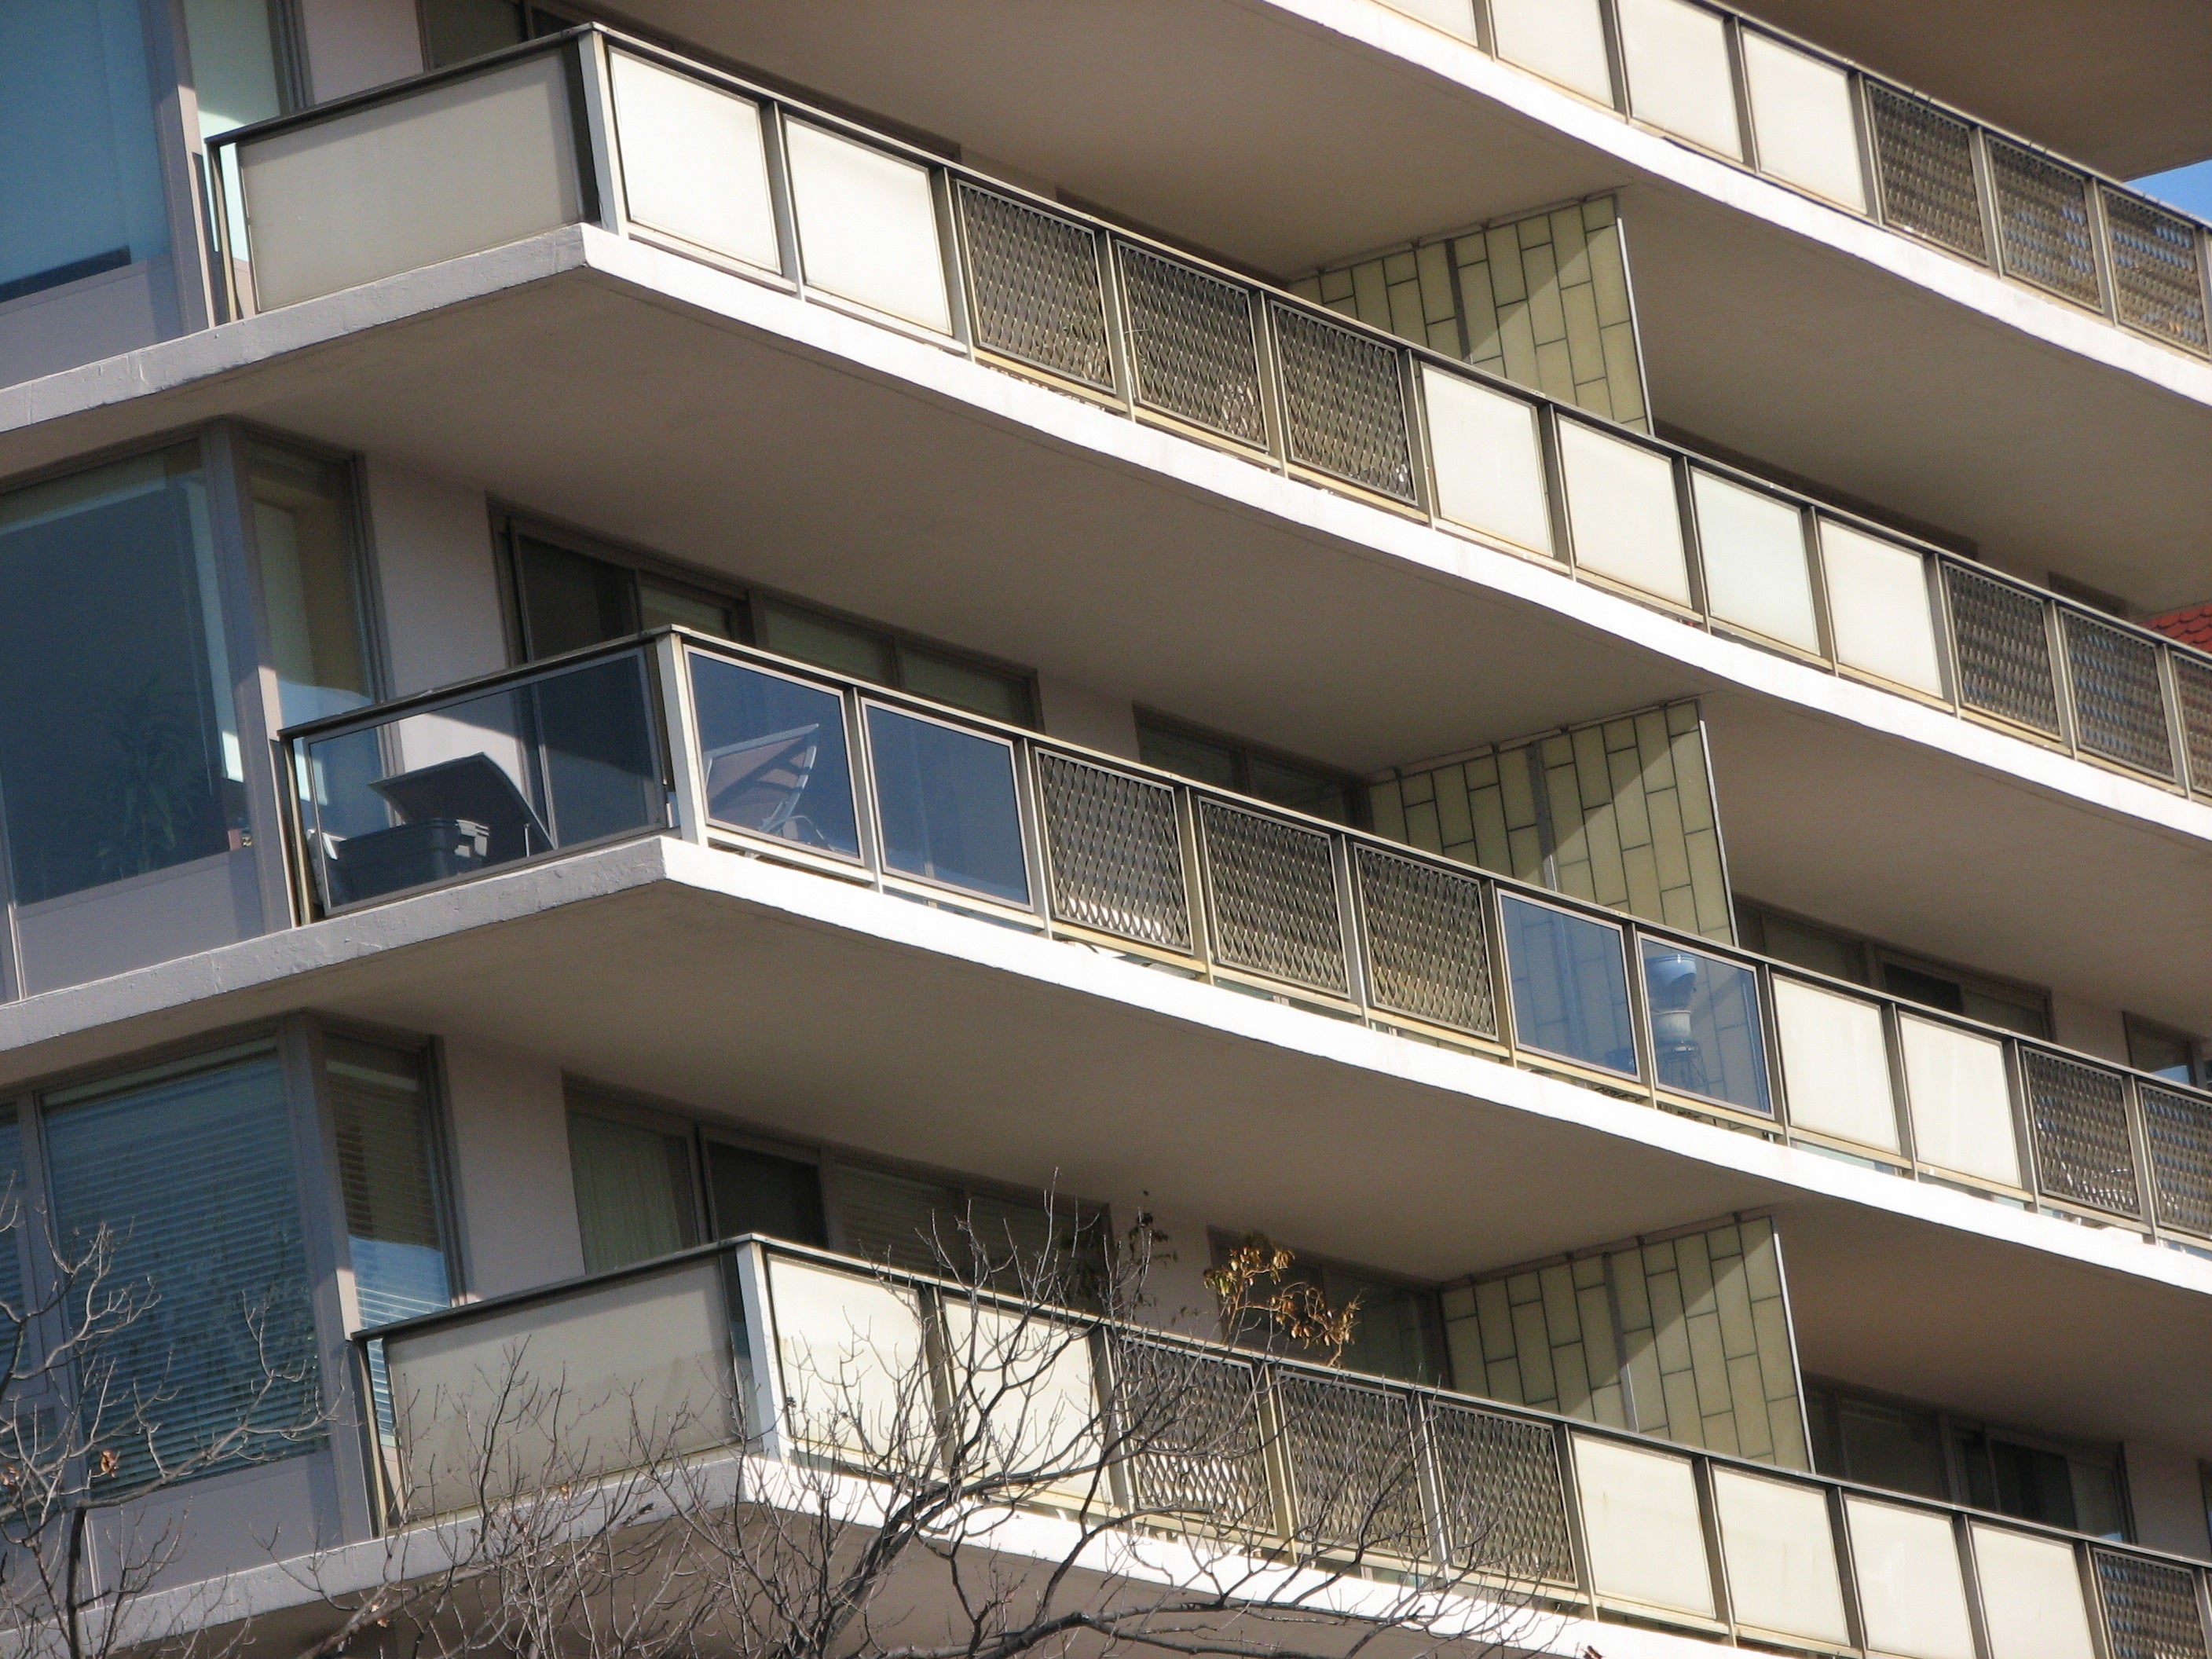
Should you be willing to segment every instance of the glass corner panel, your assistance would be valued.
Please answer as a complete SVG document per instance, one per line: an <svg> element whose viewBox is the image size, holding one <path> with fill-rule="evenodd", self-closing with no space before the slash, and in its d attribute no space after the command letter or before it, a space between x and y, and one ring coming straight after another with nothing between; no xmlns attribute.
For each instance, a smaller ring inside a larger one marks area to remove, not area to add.
<svg viewBox="0 0 2212 1659"><path fill-rule="evenodd" d="M1031 902L1011 744L870 703L866 715L886 869L1027 908Z"/></svg>
<svg viewBox="0 0 2212 1659"><path fill-rule="evenodd" d="M1755 970L1745 966L1671 943L1647 938L1641 941L1642 965L1651 1024L1655 1068L1662 1087L1717 1100L1763 1115L1771 1111Z"/></svg>
<svg viewBox="0 0 2212 1659"><path fill-rule="evenodd" d="M843 701L833 691L701 653L688 653L708 817L714 823L855 860L860 858Z"/></svg>
<svg viewBox="0 0 2212 1659"><path fill-rule="evenodd" d="M1638 1073L1621 928L1510 895L1499 896L1510 971L1515 1030L1518 1044L1632 1078Z"/></svg>

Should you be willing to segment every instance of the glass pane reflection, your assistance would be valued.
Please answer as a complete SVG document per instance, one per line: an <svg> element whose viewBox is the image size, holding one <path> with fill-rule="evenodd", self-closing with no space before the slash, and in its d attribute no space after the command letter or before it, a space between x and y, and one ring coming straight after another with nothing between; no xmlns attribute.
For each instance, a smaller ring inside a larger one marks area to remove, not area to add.
<svg viewBox="0 0 2212 1659"><path fill-rule="evenodd" d="M866 711L887 868L1025 907L1031 902L1017 801L1012 748L1006 743L871 704Z"/></svg>
<svg viewBox="0 0 2212 1659"><path fill-rule="evenodd" d="M1662 1087L1702 1096L1760 1114L1771 1114L1755 975L1751 969L1673 944L1646 939L1642 941L1643 968L1652 1029L1654 1064Z"/></svg>
<svg viewBox="0 0 2212 1659"><path fill-rule="evenodd" d="M1618 927L1574 915L1509 895L1500 895L1518 1043L1631 1077L1637 1072L1621 932Z"/></svg>
<svg viewBox="0 0 2212 1659"><path fill-rule="evenodd" d="M714 822L852 859L860 854L842 699L832 691L696 653L690 659L708 815Z"/></svg>

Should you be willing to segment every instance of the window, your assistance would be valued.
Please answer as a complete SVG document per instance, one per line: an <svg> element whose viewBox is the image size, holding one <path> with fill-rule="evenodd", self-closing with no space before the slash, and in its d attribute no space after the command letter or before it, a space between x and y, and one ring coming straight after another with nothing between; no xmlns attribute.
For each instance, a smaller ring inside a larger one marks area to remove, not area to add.
<svg viewBox="0 0 2212 1659"><path fill-rule="evenodd" d="M1914 957L1859 936L1744 900L1737 904L1739 933L1747 948L1819 973L1881 989L1890 994L2033 1037L2048 1038L2051 1027L2048 994L2039 988L2010 982Z"/></svg>
<svg viewBox="0 0 2212 1659"><path fill-rule="evenodd" d="M1139 755L1145 763L1200 782L1347 825L1361 823L1362 787L1357 779L1233 738L1139 711L1138 718Z"/></svg>
<svg viewBox="0 0 2212 1659"><path fill-rule="evenodd" d="M2124 1015L2129 1064L2135 1068L2184 1085L2201 1085L2206 1079L2206 1070L2200 1058L2201 1045L2197 1040L2176 1030L2153 1024L2133 1015Z"/></svg>
<svg viewBox="0 0 2212 1659"><path fill-rule="evenodd" d="M572 1090L568 1118L586 1270L597 1273L686 1248L704 1236L726 1239L753 1234L834 1249L909 1272L975 1271L1010 1292L1048 1252L1062 1259L1079 1291L1103 1280L1108 1221L1103 1208L1062 1198L1047 1206L1043 1194L975 1184L957 1177L893 1169L861 1158L819 1149L757 1143L595 1100ZM703 1170L703 1195L696 1188L694 1169Z"/></svg>
<svg viewBox="0 0 2212 1659"><path fill-rule="evenodd" d="M421 18L426 67L435 69L573 27L575 19L522 0L421 0Z"/></svg>
<svg viewBox="0 0 2212 1659"><path fill-rule="evenodd" d="M137 1434L123 1428L112 1441L124 1482L187 1466L245 1428L243 1438L213 1458L213 1468L319 1446L319 1377L284 1087L274 1043L264 1042L46 1096L43 1124L56 1239L63 1253L79 1257L105 1231L112 1255L107 1285L144 1298L138 1317L79 1363L103 1373L108 1398L133 1402L149 1426Z"/></svg>
<svg viewBox="0 0 2212 1659"><path fill-rule="evenodd" d="M277 678L281 726L293 726L364 706L374 695L354 534L349 470L342 463L319 459L256 439L246 445L247 485L270 661Z"/></svg>
<svg viewBox="0 0 2212 1659"><path fill-rule="evenodd" d="M282 12L265 0L182 0L191 83L195 92L201 137L209 137L283 113L287 105L281 65L284 53L273 24Z"/></svg>
<svg viewBox="0 0 2212 1659"><path fill-rule="evenodd" d="M533 660L673 623L738 642L742 641L863 681L904 691L1011 724L1035 725L1033 677L1025 671L956 653L879 627L770 596L722 593L576 550L510 524L507 537L524 660Z"/></svg>
<svg viewBox="0 0 2212 1659"><path fill-rule="evenodd" d="M1808 1382L1805 1399L1813 1433L1815 1465L1820 1473L1892 1490L1977 1507L2062 1528L2119 1540L2128 1534L2117 1448L2069 1443L1962 1419L1936 1409L1864 1394L1843 1384Z"/></svg>
<svg viewBox="0 0 2212 1659"><path fill-rule="evenodd" d="M241 753L199 447L188 443L0 495L0 796L4 796L14 902L26 906L221 854L243 846L247 828Z"/></svg>
<svg viewBox="0 0 2212 1659"><path fill-rule="evenodd" d="M435 1127L424 1054L418 1052L331 1035L324 1042L325 1089L333 1123L338 1175L361 1326L366 1329L450 1306L452 1288L434 1164Z"/></svg>
<svg viewBox="0 0 2212 1659"><path fill-rule="evenodd" d="M0 10L0 144L15 161L0 179L0 303L161 256L168 250L168 221L143 45L143 21L138 0L13 0Z"/></svg>
<svg viewBox="0 0 2212 1659"><path fill-rule="evenodd" d="M1285 1278L1315 1285L1334 1307L1358 1304L1352 1340L1340 1358L1344 1369L1354 1372L1442 1387L1449 1381L1440 1304L1435 1290L1381 1273L1294 1252L1294 1262ZM1213 1263L1221 1267L1244 1242L1243 1236L1216 1231L1209 1236ZM1237 1340L1257 1346L1271 1337L1261 1321L1253 1321ZM1265 1296L1274 1285L1270 1280L1255 1292Z"/></svg>

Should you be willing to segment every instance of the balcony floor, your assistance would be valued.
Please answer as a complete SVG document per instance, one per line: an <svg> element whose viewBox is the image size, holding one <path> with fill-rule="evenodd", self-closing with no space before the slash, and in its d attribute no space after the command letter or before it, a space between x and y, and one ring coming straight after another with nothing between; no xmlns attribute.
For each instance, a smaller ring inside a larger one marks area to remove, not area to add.
<svg viewBox="0 0 2212 1659"><path fill-rule="evenodd" d="M1045 1185L1229 1226L1259 1226L1319 1252L1438 1279L1753 1207L1772 1206L1784 1237L1804 1367L2083 1437L2212 1446L2212 1398L2160 1381L2192 1375L2212 1338L2212 1262L1768 1144L1498 1063L1398 1038L761 861L654 837L495 877L0 1010L0 1084L301 1008L441 1035L777 1131L1025 1184Z"/></svg>

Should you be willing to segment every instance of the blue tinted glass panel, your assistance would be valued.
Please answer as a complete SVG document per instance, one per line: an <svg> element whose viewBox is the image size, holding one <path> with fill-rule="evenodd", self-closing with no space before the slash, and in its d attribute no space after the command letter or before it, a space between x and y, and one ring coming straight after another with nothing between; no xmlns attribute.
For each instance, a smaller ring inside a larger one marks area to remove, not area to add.
<svg viewBox="0 0 2212 1659"><path fill-rule="evenodd" d="M689 657L700 745L700 763L708 817L717 823L857 860L860 853L842 700L836 693L701 653Z"/></svg>
<svg viewBox="0 0 2212 1659"><path fill-rule="evenodd" d="M1752 969L1686 948L1649 939L1641 941L1644 981L1652 1029L1654 1063L1661 1086L1707 1097L1757 1113L1771 1114L1755 975Z"/></svg>
<svg viewBox="0 0 2212 1659"><path fill-rule="evenodd" d="M1502 894L1501 903L1510 978L1515 1029L1518 1043L1601 1068L1634 1076L1636 1061L1621 933L1619 927Z"/></svg>
<svg viewBox="0 0 2212 1659"><path fill-rule="evenodd" d="M1030 901L1017 800L1012 748L1004 743L871 704L866 712L887 868L1026 907Z"/></svg>

